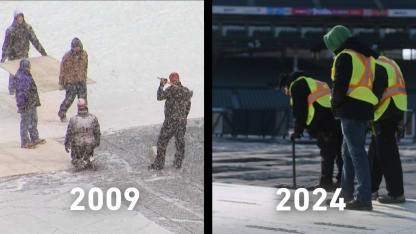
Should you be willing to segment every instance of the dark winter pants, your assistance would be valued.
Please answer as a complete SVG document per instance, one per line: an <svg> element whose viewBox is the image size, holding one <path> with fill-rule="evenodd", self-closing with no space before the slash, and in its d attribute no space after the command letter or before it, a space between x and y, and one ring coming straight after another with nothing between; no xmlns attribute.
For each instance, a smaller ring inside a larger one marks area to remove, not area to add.
<svg viewBox="0 0 416 234"><path fill-rule="evenodd" d="M176 151L175 155L174 166L181 167L185 152L185 136L187 120L186 119L177 121L173 120L165 120L161 129L157 144L157 155L155 161L155 166L163 168L165 160L166 149L170 139L174 136L175 138Z"/></svg>
<svg viewBox="0 0 416 234"><path fill-rule="evenodd" d="M317 144L320 149L321 161L321 170L320 185L332 185L333 183L334 163L335 161L338 169L338 173L336 177L338 184L341 180L342 169L343 163L341 151L342 141L342 134L341 127L338 121L335 128L332 132L320 131L315 132L307 131L311 136L317 138Z"/></svg>
<svg viewBox="0 0 416 234"><path fill-rule="evenodd" d="M372 192L378 191L382 179L383 173L385 179L388 195L393 196L399 196L404 194L403 181L403 175L399 152L395 136L397 126L400 120L401 119L394 119L381 120L373 123L376 131L376 135L372 137L372 142L371 142L368 155L369 155L370 165L372 180Z"/></svg>
<svg viewBox="0 0 416 234"><path fill-rule="evenodd" d="M60 104L60 109L59 111L60 115L64 116L72 104L76 96L78 96L78 98L82 98L86 100L87 102L87 91L86 82L77 82L79 83L67 84L65 85L66 93L65 98L61 105Z"/></svg>
<svg viewBox="0 0 416 234"><path fill-rule="evenodd" d="M22 113L21 112L20 132L22 148L26 143L32 142L38 139L39 137L37 126L38 120L36 107L33 107L26 110Z"/></svg>
<svg viewBox="0 0 416 234"><path fill-rule="evenodd" d="M76 159L82 159L85 161L89 160L89 158L93 156L95 147L94 145L78 146L71 145L71 157L73 161Z"/></svg>
<svg viewBox="0 0 416 234"><path fill-rule="evenodd" d="M15 79L13 75L11 74L9 74L9 82L8 86L9 94L14 94L15 92Z"/></svg>

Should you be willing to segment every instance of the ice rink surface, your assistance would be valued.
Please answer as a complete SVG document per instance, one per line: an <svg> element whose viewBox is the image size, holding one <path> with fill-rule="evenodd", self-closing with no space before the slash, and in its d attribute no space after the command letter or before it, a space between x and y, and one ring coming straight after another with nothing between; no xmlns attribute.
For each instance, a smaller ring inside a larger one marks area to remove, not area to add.
<svg viewBox="0 0 416 234"><path fill-rule="evenodd" d="M37 173L0 178L0 233L203 233L203 197L204 191L203 164L204 69L203 46L204 40L203 1L115 1L92 2L50 1L41 2L35 1L13 2L2 1L0 9L0 39L2 44L6 28L11 26L15 9L23 10L26 22L32 26L39 40L49 55L60 60L70 48L71 40L75 37L80 38L89 56L88 76L97 82L88 86L89 111L98 117L103 135L100 147L96 150L98 170L76 173L70 169L54 168L49 161L50 172ZM183 85L194 91L186 138L186 152L183 171L175 171L171 167L174 150L174 140L169 143L165 173L157 174L147 171L147 167L153 159L150 146L155 145L164 116L164 102L156 101L156 93L159 83L157 76L166 77L173 71L178 72ZM140 192L139 202L134 211L127 211L128 202L123 201L120 211L68 211L75 197L70 194L71 189L79 186L87 190L93 186L105 190L111 187L119 187L122 191L129 187L137 187ZM0 70L0 152L4 153L20 144L19 127L20 118L13 97L8 95L8 73ZM59 121L57 113L65 91L52 91L40 94L42 106L38 109L40 137L62 143L67 124ZM48 152L48 158L54 157L54 152L63 153L56 142L53 151ZM67 115L71 118L77 111L74 103ZM38 52L31 46L30 57L40 56ZM25 163L24 157L30 156L20 152L19 161ZM33 158L31 168L41 168ZM67 158L67 164L71 158L65 153L58 158ZM13 161L13 166L25 164ZM6 161L14 158L8 157Z"/></svg>

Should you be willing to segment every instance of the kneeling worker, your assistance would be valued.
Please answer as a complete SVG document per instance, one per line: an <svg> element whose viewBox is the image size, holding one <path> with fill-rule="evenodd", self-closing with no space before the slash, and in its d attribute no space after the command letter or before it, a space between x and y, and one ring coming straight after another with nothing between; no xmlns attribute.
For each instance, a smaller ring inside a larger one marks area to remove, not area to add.
<svg viewBox="0 0 416 234"><path fill-rule="evenodd" d="M293 108L293 112L295 120L294 132L291 136L292 142L295 138L299 138L306 127L309 135L317 139L320 150L321 157L321 174L319 183L316 187L321 187L329 191L340 185L342 168L343 161L341 155L342 137L342 133L339 121L335 120L331 111L330 98L331 91L327 84L304 75L304 72L301 71L297 72L293 72L289 75L282 75L279 86L281 91L290 97L290 103ZM337 181L334 186L333 182L334 163L335 159L338 167Z"/></svg>
<svg viewBox="0 0 416 234"><path fill-rule="evenodd" d="M100 132L100 126L97 118L93 115L88 112L88 108L85 99L78 99L78 114L70 119L68 126L64 144L65 144L65 149L69 154L69 149L71 152L72 164L78 169L82 169L92 167L91 161L92 155L93 157L95 147L99 146L101 133Z"/></svg>

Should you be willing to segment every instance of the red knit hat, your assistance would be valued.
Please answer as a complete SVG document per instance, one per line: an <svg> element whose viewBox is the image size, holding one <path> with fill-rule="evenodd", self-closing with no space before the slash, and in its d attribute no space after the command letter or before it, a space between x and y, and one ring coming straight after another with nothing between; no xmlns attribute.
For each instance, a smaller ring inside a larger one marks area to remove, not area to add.
<svg viewBox="0 0 416 234"><path fill-rule="evenodd" d="M169 75L169 79L171 83L175 82L179 82L179 74L175 72L174 72Z"/></svg>
<svg viewBox="0 0 416 234"><path fill-rule="evenodd" d="M78 100L78 105L77 103L78 109L85 109L87 108L87 104L85 100L86 99L80 98Z"/></svg>

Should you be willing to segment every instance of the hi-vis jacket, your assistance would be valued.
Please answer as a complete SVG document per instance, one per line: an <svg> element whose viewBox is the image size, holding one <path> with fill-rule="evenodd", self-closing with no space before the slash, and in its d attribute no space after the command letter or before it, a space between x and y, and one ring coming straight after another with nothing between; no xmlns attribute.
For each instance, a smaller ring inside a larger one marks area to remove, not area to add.
<svg viewBox="0 0 416 234"><path fill-rule="evenodd" d="M384 91L382 96L379 102L376 107L374 115L374 120L377 121L384 113L388 107L391 100L393 100L393 102L398 109L403 111L407 111L407 94L403 77L402 73L399 67L396 62L384 56L380 56L375 62L379 65L384 67L387 73L388 79L388 87Z"/></svg>
<svg viewBox="0 0 416 234"><path fill-rule="evenodd" d="M335 72L335 66L337 59L340 55L345 53L349 54L352 58L352 73L350 82L348 90L346 95L352 98L370 103L375 106L378 102L378 98L373 94L372 90L374 79L375 63L375 59L372 57L367 57L353 50L349 49L345 49L339 53L338 53L334 60L331 71L331 79L334 80Z"/></svg>
<svg viewBox="0 0 416 234"><path fill-rule="evenodd" d="M327 84L324 82L316 80L315 79L303 76L300 76L290 84L289 89L290 97L291 95L291 90L294 84L299 81L303 79L305 80L307 84L310 91L310 93L308 97L308 113L306 121L306 125L309 126L313 119L315 113L315 109L313 105L313 103L317 102L317 103L326 108L330 108L331 106L330 101L330 97L331 91ZM292 96L290 99L290 104L293 105L293 104Z"/></svg>

